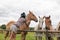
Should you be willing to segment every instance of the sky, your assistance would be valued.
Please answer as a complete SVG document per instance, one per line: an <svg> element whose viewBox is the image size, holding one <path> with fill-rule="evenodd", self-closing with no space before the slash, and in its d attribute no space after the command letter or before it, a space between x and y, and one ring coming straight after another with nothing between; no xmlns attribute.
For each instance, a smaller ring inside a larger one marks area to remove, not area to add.
<svg viewBox="0 0 60 40"><path fill-rule="evenodd" d="M26 16L28 14L29 10L33 12L37 17L40 16L42 17L45 16L51 15L51 18L53 27L55 27L55 25L57 25L60 20L60 0L0 0L0 24L7 24L10 20L14 20L17 21L20 16L21 13L24 12L26 13ZM35 25L33 25L33 23L37 25L37 23L33 21L32 21L30 25L31 26L35 27Z"/></svg>

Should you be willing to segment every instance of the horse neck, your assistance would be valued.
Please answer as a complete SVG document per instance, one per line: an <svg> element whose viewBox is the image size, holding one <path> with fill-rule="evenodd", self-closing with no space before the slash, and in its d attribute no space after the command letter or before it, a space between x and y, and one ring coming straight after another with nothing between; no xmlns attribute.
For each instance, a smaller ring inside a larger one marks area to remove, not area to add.
<svg viewBox="0 0 60 40"><path fill-rule="evenodd" d="M29 16L29 14L26 19L26 22L29 27L31 20Z"/></svg>

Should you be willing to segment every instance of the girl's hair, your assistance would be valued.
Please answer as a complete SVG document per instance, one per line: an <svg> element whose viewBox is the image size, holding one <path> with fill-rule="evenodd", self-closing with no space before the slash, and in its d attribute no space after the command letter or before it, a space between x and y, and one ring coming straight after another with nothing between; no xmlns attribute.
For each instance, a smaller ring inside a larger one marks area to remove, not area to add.
<svg viewBox="0 0 60 40"><path fill-rule="evenodd" d="M26 16L25 12L24 11L21 15L21 17L25 18Z"/></svg>

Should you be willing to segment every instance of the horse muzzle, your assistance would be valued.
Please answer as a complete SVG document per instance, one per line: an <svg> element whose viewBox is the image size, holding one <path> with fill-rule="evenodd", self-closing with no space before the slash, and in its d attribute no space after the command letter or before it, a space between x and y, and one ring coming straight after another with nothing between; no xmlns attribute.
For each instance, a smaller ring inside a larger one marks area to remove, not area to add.
<svg viewBox="0 0 60 40"><path fill-rule="evenodd" d="M38 20L35 20L35 22L38 22Z"/></svg>

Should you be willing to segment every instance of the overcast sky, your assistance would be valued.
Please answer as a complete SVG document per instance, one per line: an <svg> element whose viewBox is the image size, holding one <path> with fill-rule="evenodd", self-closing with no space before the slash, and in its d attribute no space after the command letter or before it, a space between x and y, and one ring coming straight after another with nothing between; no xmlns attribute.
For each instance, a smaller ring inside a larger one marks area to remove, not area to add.
<svg viewBox="0 0 60 40"><path fill-rule="evenodd" d="M5 24L9 21L11 20L11 19L16 21L19 17L22 12L25 12L27 14L29 10L33 11L33 13L37 16L45 16L43 15L47 16L45 15L51 15L52 25L57 25L57 24L60 20L60 0L0 0L0 24ZM32 26L36 26L31 24L34 24L32 23L36 24L38 23L33 22L29 25Z"/></svg>

